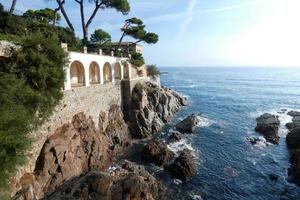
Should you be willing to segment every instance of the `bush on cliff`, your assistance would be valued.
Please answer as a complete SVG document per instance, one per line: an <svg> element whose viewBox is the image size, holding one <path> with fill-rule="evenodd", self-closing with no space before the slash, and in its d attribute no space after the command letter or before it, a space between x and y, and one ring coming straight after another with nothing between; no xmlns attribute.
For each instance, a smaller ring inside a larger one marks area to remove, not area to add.
<svg viewBox="0 0 300 200"><path fill-rule="evenodd" d="M24 162L26 153L30 146L30 141L29 133L33 130L49 116L62 97L62 93L61 88L63 87L64 77L63 67L65 63L65 55L63 51L60 47L57 39L49 38L45 38L40 35L34 35L22 41L19 48L12 50L12 54L10 58L4 60L0 60L0 148L0 186L3 191L8 182L8 178L18 165Z"/></svg>
<svg viewBox="0 0 300 200"><path fill-rule="evenodd" d="M156 65L147 65L147 75L153 79L156 79L160 74L160 72Z"/></svg>

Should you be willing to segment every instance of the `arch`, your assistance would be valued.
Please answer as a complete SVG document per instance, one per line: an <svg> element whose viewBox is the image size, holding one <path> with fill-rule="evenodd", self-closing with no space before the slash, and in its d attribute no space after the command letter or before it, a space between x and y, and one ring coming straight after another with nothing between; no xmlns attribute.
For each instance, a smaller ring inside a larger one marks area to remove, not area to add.
<svg viewBox="0 0 300 200"><path fill-rule="evenodd" d="M130 75L129 70L130 67L127 61L126 63L125 61L124 66L124 79L128 79L126 80L130 79Z"/></svg>
<svg viewBox="0 0 300 200"><path fill-rule="evenodd" d="M100 70L99 66L96 62L92 62L89 67L89 72L90 84L96 84L100 83Z"/></svg>
<svg viewBox="0 0 300 200"><path fill-rule="evenodd" d="M104 82L111 82L112 80L112 69L110 63L106 62L104 65L103 70L103 76Z"/></svg>
<svg viewBox="0 0 300 200"><path fill-rule="evenodd" d="M70 69L70 73L71 87L75 87L84 86L85 84L85 78L84 67L82 63L78 61L75 61L71 64Z"/></svg>
<svg viewBox="0 0 300 200"><path fill-rule="evenodd" d="M121 72L121 67L120 63L117 62L114 67L114 72L115 80L121 80L122 79Z"/></svg>

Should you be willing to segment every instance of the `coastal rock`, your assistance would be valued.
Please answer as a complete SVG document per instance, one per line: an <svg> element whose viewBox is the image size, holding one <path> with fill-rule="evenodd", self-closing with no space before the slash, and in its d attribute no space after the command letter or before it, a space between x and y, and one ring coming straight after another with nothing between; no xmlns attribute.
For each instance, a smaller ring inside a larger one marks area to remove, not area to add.
<svg viewBox="0 0 300 200"><path fill-rule="evenodd" d="M145 200L162 199L165 189L165 187L151 175L142 167L129 162L124 162L121 168L111 173L99 172L92 171L82 176L74 178L67 182L56 191L44 199L51 200L56 200L73 199L75 200L90 199L121 200L124 199Z"/></svg>
<svg viewBox="0 0 300 200"><path fill-rule="evenodd" d="M177 132L174 132L171 134L167 140L168 143L174 143L180 141L182 138L182 134L180 132L176 131Z"/></svg>
<svg viewBox="0 0 300 200"><path fill-rule="evenodd" d="M184 149L171 165L170 165L166 168L177 178L185 182L189 180L190 178L196 174L196 164L191 151L187 149Z"/></svg>
<svg viewBox="0 0 300 200"><path fill-rule="evenodd" d="M299 187L300 185L300 151L299 149L294 151L291 154L291 166L288 171L288 181L296 183Z"/></svg>
<svg viewBox="0 0 300 200"><path fill-rule="evenodd" d="M172 151L168 149L167 145L162 142L158 141L155 141L148 143L143 150L141 154L142 159L145 161L154 163L159 166L167 166L174 157L175 155Z"/></svg>
<svg viewBox="0 0 300 200"><path fill-rule="evenodd" d="M96 129L92 119L87 117L82 113L76 114L73 118L71 123L65 124L56 130L54 134L47 139L36 162L35 171L31 174L24 174L19 183L21 189L16 199L29 199L26 197L33 197L37 199L43 198L45 194L48 194L53 192L60 186L71 178L92 170L100 171L104 170L113 162L113 158L130 145L130 140L127 126L123 119L122 112L118 106L111 106L108 115L103 112L100 113L99 129Z"/></svg>
<svg viewBox="0 0 300 200"><path fill-rule="evenodd" d="M196 129L197 128L200 121L198 116L197 114L193 114L189 116L182 121L178 123L175 127L177 128L175 129L182 133L194 133Z"/></svg>
<svg viewBox="0 0 300 200"><path fill-rule="evenodd" d="M131 109L129 109L129 124L130 132L134 138L146 138L156 133L161 130L165 123L169 122L174 115L181 107L186 105L186 98L174 91L168 88L159 86L150 82L144 83L137 83L134 88L132 92Z"/></svg>
<svg viewBox="0 0 300 200"><path fill-rule="evenodd" d="M286 124L286 126L291 132L293 129L300 128L300 112L296 111L291 111L287 113L289 114L288 115L292 116L293 118L292 117L292 122Z"/></svg>
<svg viewBox="0 0 300 200"><path fill-rule="evenodd" d="M288 133L286 137L286 141L288 148L292 149L296 149L300 148L300 127L292 129L289 133Z"/></svg>
<svg viewBox="0 0 300 200"><path fill-rule="evenodd" d="M278 144L279 138L279 133L278 135L279 127L280 123L277 116L267 113L265 113L256 119L257 123L255 130L256 131L262 134L263 134L267 141L272 143L274 144Z"/></svg>
<svg viewBox="0 0 300 200"><path fill-rule="evenodd" d="M267 143L265 139L260 137L256 137L252 136L254 137L250 137L246 139L253 145L258 145L267 146Z"/></svg>

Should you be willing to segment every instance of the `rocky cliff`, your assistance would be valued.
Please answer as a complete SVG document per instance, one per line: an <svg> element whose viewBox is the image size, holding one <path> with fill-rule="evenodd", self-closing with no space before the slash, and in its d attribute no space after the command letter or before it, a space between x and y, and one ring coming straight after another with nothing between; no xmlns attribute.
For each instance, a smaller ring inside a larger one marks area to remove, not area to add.
<svg viewBox="0 0 300 200"><path fill-rule="evenodd" d="M186 103L186 99L176 92L167 88L162 88L149 82L146 82L135 87L132 93L132 105L130 113L130 117L126 124L124 120L123 113L118 105L111 106L108 112L99 112L99 120L97 123L83 112L74 115L70 122L65 123L58 128L48 137L43 146L36 161L33 172L24 174L17 183L18 192L14 195L14 199L20 199L24 200L45 198L46 199L161 199L164 189L162 185L144 169L131 163L124 164L120 170L112 174L107 172L108 167L112 164L116 157L120 155L130 146L132 137L143 138L151 135L159 131L165 123L170 121L171 117Z"/></svg>
<svg viewBox="0 0 300 200"><path fill-rule="evenodd" d="M118 106L114 105L110 109L107 116L104 112L100 112L98 128L95 127L94 122L91 118L84 115L84 113L80 113L74 116L71 123L65 124L56 130L47 140L44 145L36 162L35 169L33 173L24 174L21 178L18 184L21 189L19 193L16 195L16 199L38 199L42 198L47 194L54 192L60 186L72 177L75 177L92 170L101 171L107 168L113 162L113 158L130 145L130 137L127 125L123 119L123 115Z"/></svg>
<svg viewBox="0 0 300 200"><path fill-rule="evenodd" d="M137 83L132 92L132 98L131 107L129 115L129 122L130 132L134 138L145 138L150 136L158 132L163 127L165 123L169 122L174 115L181 107L186 105L186 98L181 95L175 91L165 87L160 87L150 82L144 83Z"/></svg>

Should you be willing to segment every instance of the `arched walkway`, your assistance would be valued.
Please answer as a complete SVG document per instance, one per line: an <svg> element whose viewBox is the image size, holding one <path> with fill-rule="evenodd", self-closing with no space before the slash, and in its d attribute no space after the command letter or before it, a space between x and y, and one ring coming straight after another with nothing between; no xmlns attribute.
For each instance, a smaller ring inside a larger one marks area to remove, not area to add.
<svg viewBox="0 0 300 200"><path fill-rule="evenodd" d="M97 63L96 62L92 62L89 67L89 74L90 84L96 84L100 83L100 69Z"/></svg>
<svg viewBox="0 0 300 200"><path fill-rule="evenodd" d="M106 62L104 65L103 70L103 76L104 82L111 82L112 80L112 69L110 63Z"/></svg>
<svg viewBox="0 0 300 200"><path fill-rule="evenodd" d="M74 61L71 65L70 69L70 73L71 87L75 87L84 86L85 84L84 67L82 63L78 61Z"/></svg>
<svg viewBox="0 0 300 200"><path fill-rule="evenodd" d="M124 79L128 79L126 80L130 79L129 74L129 65L126 61L124 64Z"/></svg>
<svg viewBox="0 0 300 200"><path fill-rule="evenodd" d="M115 80L121 80L121 67L120 63L116 63L114 69L115 76Z"/></svg>

